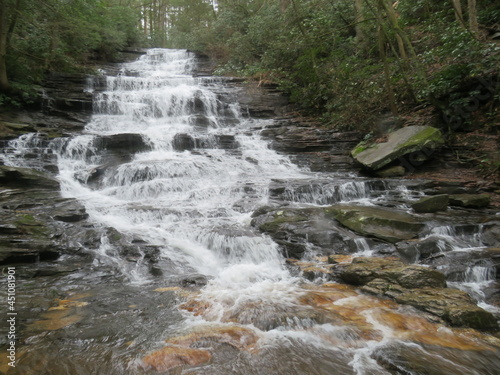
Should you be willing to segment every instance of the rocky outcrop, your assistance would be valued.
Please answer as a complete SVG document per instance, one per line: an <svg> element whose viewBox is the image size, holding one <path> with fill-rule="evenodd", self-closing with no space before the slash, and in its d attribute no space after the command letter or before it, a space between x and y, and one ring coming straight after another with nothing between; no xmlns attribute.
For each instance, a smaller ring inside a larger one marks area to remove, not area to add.
<svg viewBox="0 0 500 375"><path fill-rule="evenodd" d="M85 242L86 233L90 230L90 226L86 221L88 215L82 205L73 199L60 198L58 182L43 173L24 168L5 167L1 166L0 170L2 174L0 181L0 202L1 206L0 235L0 264L30 263L57 259L61 254L75 254L79 252Z"/></svg>
<svg viewBox="0 0 500 375"><path fill-rule="evenodd" d="M354 258L351 264L338 266L335 271L340 279L349 284L361 286L361 290L367 293L391 298L399 303L410 305L420 310L436 315L454 326L482 329L494 329L498 328L496 320L492 314L477 306L469 295L463 291L446 288L445 275L429 268L415 265L406 265L394 258L362 258Z"/></svg>
<svg viewBox="0 0 500 375"><path fill-rule="evenodd" d="M440 147L445 143L441 133L438 129L428 126L408 126L389 134L386 142L369 144L365 141L357 145L351 152L351 156L364 167L372 171L376 171L406 155L418 153L419 157L426 158L430 156L434 150Z"/></svg>
<svg viewBox="0 0 500 375"><path fill-rule="evenodd" d="M287 153L296 164L310 168L313 171L337 171L352 170L353 166L353 160L349 155L350 150L358 143L361 136L359 132L339 132L334 130L317 127L317 124L299 119L286 119L275 122L272 126L264 128L261 132L261 136L271 140L271 147L277 151Z"/></svg>
<svg viewBox="0 0 500 375"><path fill-rule="evenodd" d="M417 218L404 212L380 207L370 206L338 205L329 207L325 210L326 214L338 220L341 224L354 231L363 235L374 237L393 243L403 240L407 240L415 237L424 229L425 225Z"/></svg>

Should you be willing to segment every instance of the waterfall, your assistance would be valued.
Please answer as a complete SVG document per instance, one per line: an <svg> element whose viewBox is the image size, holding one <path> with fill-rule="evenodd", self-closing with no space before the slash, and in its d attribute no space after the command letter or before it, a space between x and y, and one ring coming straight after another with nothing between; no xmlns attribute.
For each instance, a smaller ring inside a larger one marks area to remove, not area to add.
<svg viewBox="0 0 500 375"><path fill-rule="evenodd" d="M178 267L223 278L225 285L232 282L244 282L248 279L280 279L284 277L283 262L276 245L270 239L256 235L248 230L249 215L258 206L266 203L268 186L272 177L291 178L301 176L299 170L288 159L273 152L256 134L249 132L254 120L243 117L236 103L224 101L228 90L222 80L195 78L190 75L194 65L194 56L186 51L153 49L137 61L126 64L117 77L107 77L107 88L96 95L93 117L82 135L74 138L59 151L60 178L64 197L75 197L83 202L92 218L97 222L161 247L161 256L176 263ZM110 143L125 142L124 152L130 138L141 149L130 157L121 159L109 153ZM98 184L91 185L85 183L96 168L103 168L103 173ZM109 243L104 240L102 255L110 256ZM151 276L144 274L141 281L146 282ZM103 144L108 146L106 151L99 148Z"/></svg>

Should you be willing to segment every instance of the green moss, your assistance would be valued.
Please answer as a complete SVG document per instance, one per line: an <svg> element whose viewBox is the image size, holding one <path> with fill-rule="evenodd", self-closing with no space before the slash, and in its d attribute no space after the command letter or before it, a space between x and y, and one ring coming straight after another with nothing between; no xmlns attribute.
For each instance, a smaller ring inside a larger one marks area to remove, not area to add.
<svg viewBox="0 0 500 375"><path fill-rule="evenodd" d="M403 144L398 147L401 148L409 147L415 145L421 145L430 142L440 143L444 143L442 136L441 131L435 128L431 127L426 127L425 129L411 137Z"/></svg>
<svg viewBox="0 0 500 375"><path fill-rule="evenodd" d="M279 227L283 224L300 222L309 220L306 217L297 215L295 216L281 216L275 215L273 221L267 222L262 224L259 228L261 231L268 232L275 232L281 228Z"/></svg>
<svg viewBox="0 0 500 375"><path fill-rule="evenodd" d="M14 223L18 229L28 235L31 235L37 237L46 237L49 232L43 223L34 218L32 215L27 214L18 216L15 220Z"/></svg>

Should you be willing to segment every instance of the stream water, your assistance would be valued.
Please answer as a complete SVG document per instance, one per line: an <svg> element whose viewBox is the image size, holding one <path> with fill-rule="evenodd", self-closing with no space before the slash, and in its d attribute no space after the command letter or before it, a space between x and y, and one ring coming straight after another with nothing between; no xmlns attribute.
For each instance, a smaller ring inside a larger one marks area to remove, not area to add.
<svg viewBox="0 0 500 375"><path fill-rule="evenodd" d="M331 174L315 174L294 165L287 156L274 152L258 133L274 121L251 119L233 98L235 90L222 79L191 76L196 61L193 55L183 50L153 49L136 61L124 64L119 75L106 77L106 90L95 94L94 114L81 135L53 142L50 147L57 156L62 196L80 200L95 225L102 227L99 245L89 251L94 260L58 278L41 278L34 287L28 279L19 287L31 296L25 307L34 310L38 301L48 299L52 290L59 297L57 306L33 312L34 318L23 328L24 344L15 374L240 374L244 375L313 374L496 374L500 366L499 349L478 331L453 329L429 322L416 311L388 301L365 296L344 285L312 283L290 272L276 242L250 227L251 215L256 209L270 203L269 185L275 180L305 181L317 178L327 179L322 188L300 193L291 189L285 193L289 205L304 206L332 204L331 199L366 204L403 195L411 200L411 193L403 186L383 186L374 198L368 181ZM494 267L486 262L471 265L455 286L476 294L477 301L492 309L484 300L484 286L495 280ZM443 226L428 233L458 250L475 249L474 235L458 237ZM30 166L34 159L23 159L23 150L33 149L37 141L30 135L11 144L16 151L4 157L5 164ZM132 255L124 254L113 237L122 235L141 245ZM359 255L371 256L370 244L361 238L355 240ZM152 273L149 255L141 249L150 247L159 253ZM129 144L130 154L112 151L114 143Z"/></svg>

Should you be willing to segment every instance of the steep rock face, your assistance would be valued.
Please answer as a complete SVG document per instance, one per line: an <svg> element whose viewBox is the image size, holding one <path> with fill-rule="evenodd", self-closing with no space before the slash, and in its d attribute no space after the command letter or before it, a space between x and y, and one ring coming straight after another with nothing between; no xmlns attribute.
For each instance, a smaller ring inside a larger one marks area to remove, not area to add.
<svg viewBox="0 0 500 375"><path fill-rule="evenodd" d="M330 215L348 228L363 235L371 236L393 243L403 240L407 240L416 237L425 226L418 218L403 212L392 209L370 206L336 205L326 209L327 215Z"/></svg>
<svg viewBox="0 0 500 375"><path fill-rule="evenodd" d="M441 133L438 129L428 126L410 126L398 130L389 134L386 142L377 143L370 145L362 143L355 147L351 152L351 156L359 163L369 170L375 171L406 155L414 153L419 153L419 157L426 158L431 155L433 151L444 144L444 140Z"/></svg>

